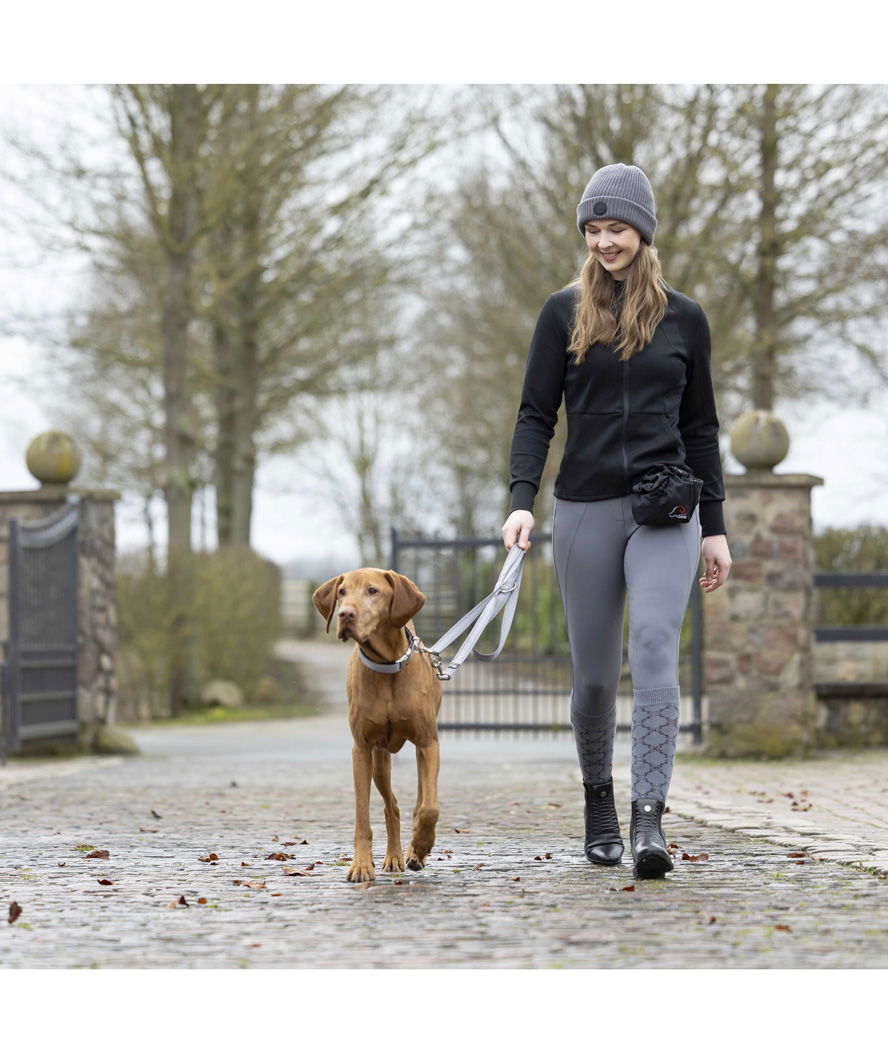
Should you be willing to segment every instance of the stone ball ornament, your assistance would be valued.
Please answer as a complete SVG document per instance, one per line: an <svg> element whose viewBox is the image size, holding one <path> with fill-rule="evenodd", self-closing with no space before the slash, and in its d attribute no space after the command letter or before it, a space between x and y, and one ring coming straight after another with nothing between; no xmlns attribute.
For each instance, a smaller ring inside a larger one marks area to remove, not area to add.
<svg viewBox="0 0 888 1053"><path fill-rule="evenodd" d="M66 485L72 481L81 467L82 457L80 449L72 437L61 431L47 431L35 437L28 446L26 454L26 465L31 474L43 485Z"/></svg>
<svg viewBox="0 0 888 1053"><path fill-rule="evenodd" d="M756 409L743 414L735 421L730 430L731 454L748 470L771 470L787 456L790 443L786 427L771 411Z"/></svg>

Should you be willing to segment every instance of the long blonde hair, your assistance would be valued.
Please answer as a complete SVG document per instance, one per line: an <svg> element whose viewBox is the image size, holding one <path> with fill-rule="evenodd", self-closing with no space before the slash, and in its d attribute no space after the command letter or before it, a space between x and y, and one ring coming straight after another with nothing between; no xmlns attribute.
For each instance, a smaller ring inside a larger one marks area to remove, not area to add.
<svg viewBox="0 0 888 1053"><path fill-rule="evenodd" d="M622 303L618 310L616 282L590 252L577 277L570 285L579 287L580 293L568 353L574 354L576 364L582 363L590 346L596 343L609 345L619 333L620 338L614 350L619 353L621 360L626 360L649 343L656 328L665 315L667 303L666 288L657 251L652 245L642 242L622 284Z"/></svg>

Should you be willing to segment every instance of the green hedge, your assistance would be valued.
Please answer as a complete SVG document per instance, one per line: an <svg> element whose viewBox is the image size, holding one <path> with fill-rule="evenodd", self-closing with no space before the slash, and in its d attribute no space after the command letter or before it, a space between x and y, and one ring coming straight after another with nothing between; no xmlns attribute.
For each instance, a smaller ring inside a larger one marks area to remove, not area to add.
<svg viewBox="0 0 888 1053"><path fill-rule="evenodd" d="M247 702L267 701L269 659L281 632L281 587L278 567L246 548L232 548L192 556L190 600L186 613L191 637L191 678L195 703L201 686L211 679L231 679L242 688ZM117 582L120 718L126 720L169 715L169 642L174 617L167 599L167 585L164 573L151 565L144 553L125 555L119 560Z"/></svg>

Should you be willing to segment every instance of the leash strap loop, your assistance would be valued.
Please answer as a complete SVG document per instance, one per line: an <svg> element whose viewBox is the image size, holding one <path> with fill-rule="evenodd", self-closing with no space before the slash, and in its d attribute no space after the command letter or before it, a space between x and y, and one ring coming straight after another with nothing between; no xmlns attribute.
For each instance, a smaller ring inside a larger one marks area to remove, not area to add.
<svg viewBox="0 0 888 1053"><path fill-rule="evenodd" d="M430 648L421 648L428 652L441 680L449 680L472 652L479 660L490 661L499 656L506 642L516 611L523 571L523 559L526 552L515 543L509 552L493 591L440 637ZM495 650L489 653L479 652L475 646L485 629L502 610L503 612L499 642ZM445 670L441 672L441 651L474 624L473 628Z"/></svg>

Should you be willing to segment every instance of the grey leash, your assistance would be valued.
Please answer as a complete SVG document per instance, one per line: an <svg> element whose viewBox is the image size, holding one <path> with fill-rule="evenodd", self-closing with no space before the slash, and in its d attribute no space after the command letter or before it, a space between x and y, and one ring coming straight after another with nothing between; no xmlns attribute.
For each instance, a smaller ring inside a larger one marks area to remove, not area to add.
<svg viewBox="0 0 888 1053"><path fill-rule="evenodd" d="M439 680L449 680L472 652L478 660L488 661L497 658L505 643L515 615L523 570L523 558L526 552L515 543L509 552L493 591L440 637L431 647L427 648L417 641L416 648L429 654ZM495 651L488 653L477 652L475 645L486 628L501 611L503 615L499 642ZM440 652L469 628L474 622L474 627L444 671Z"/></svg>

